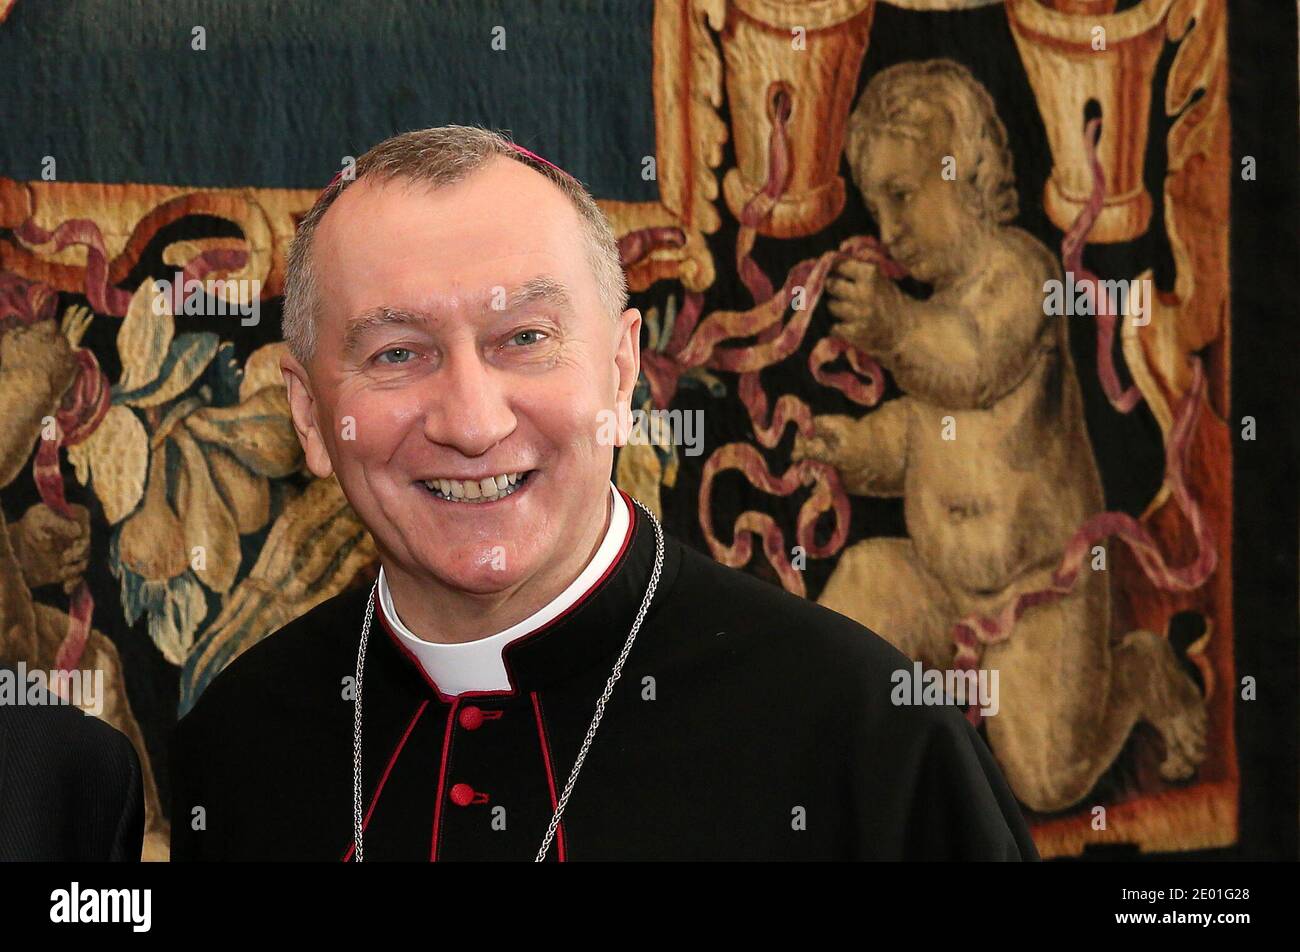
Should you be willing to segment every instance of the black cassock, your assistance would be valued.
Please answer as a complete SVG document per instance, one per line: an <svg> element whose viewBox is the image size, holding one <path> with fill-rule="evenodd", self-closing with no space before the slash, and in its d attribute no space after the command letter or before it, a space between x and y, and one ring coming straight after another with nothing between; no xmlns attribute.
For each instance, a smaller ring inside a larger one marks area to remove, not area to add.
<svg viewBox="0 0 1300 952"><path fill-rule="evenodd" d="M877 635L838 614L707 558L665 534L665 557L658 590L593 740L547 860L637 860L1038 859L1025 822L984 741L954 706L894 706L891 675L912 662ZM363 766L364 860L533 860L544 836L609 676L642 601L654 562L655 532L645 513L635 506L629 538L606 576L560 618L505 647L504 659L514 690L443 696L375 611L363 675ZM349 860L353 851L353 706L350 693L369 585L332 598L246 651L220 673L176 730L172 746L172 860Z"/></svg>

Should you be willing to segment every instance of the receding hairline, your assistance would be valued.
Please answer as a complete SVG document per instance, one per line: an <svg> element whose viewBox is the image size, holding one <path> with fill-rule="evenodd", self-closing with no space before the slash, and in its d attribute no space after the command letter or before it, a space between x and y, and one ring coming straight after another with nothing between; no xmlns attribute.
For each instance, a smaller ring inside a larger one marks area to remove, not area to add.
<svg viewBox="0 0 1300 952"><path fill-rule="evenodd" d="M304 362L315 352L317 299L315 269L315 232L342 194L360 181L379 187L395 183L404 188L423 185L432 191L459 185L492 166L493 158L507 159L530 169L557 189L575 214L601 306L616 320L627 306L628 290L613 229L593 197L575 177L518 146L503 134L478 127L447 126L406 133L381 142L356 161L352 178L336 176L301 221L286 258L283 331L293 355Z"/></svg>
<svg viewBox="0 0 1300 952"><path fill-rule="evenodd" d="M585 241L593 239L592 226L560 187L552 180L521 162L517 162L504 155L489 155L483 162L452 181L436 181L399 170L385 170L368 174L364 178L360 177L335 195L314 222L308 237L311 264L315 264L315 248L317 235L339 202L345 200L347 193L360 188L372 191L391 188L432 195L469 184L486 173L498 162L522 167L547 184L553 195L558 196L561 204L568 212L579 236Z"/></svg>
<svg viewBox="0 0 1300 952"><path fill-rule="evenodd" d="M397 188L409 191L418 189L429 195L467 184L491 169L495 161L511 162L508 156L494 155L454 182L439 183L403 174L399 171L359 179L347 190L341 191L316 221L307 251L312 269L316 265L319 233L326 225L339 202L347 200L347 193L359 186L369 190ZM503 310L523 307L531 300L546 299L558 304L562 298L570 310L576 306L577 289L548 273L540 273L514 282L498 284L477 290L489 293L496 287L505 288L508 299ZM560 198L570 217L569 221L579 240L587 250L588 264L594 270L592 239L589 226L578 211L553 181L539 174ZM356 315L345 315L343 350L347 351L356 333L355 324L363 318L372 318L386 311L390 321L399 315L414 316L409 309L379 305ZM362 203L355 209L347 209L350 215L365 207L365 192L355 200ZM598 282L593 274L597 299L602 297ZM319 318L319 312L312 319Z"/></svg>

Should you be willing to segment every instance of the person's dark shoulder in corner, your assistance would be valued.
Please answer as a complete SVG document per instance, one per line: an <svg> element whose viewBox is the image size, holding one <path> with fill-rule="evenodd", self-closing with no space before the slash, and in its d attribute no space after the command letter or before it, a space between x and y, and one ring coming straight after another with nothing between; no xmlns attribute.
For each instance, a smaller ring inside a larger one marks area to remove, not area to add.
<svg viewBox="0 0 1300 952"><path fill-rule="evenodd" d="M879 635L849 618L740 570L729 569L682 543L683 561L673 595L707 616L707 627L746 633L738 663L752 664L759 679L780 678L778 689L793 710L843 725L834 742L840 743L857 833L855 855L910 860L1040 860L1020 808L985 740L956 706L894 703L897 672L911 676L913 661Z"/></svg>
<svg viewBox="0 0 1300 952"><path fill-rule="evenodd" d="M137 862L141 859L144 830L144 800L141 767L137 753L127 737L105 721L63 702L20 705L0 704L0 861Z"/></svg>

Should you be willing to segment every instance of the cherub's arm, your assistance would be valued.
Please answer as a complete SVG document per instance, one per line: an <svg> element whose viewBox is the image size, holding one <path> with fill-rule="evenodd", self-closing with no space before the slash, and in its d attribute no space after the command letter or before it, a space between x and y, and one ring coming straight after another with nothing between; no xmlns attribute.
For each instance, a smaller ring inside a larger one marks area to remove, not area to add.
<svg viewBox="0 0 1300 952"><path fill-rule="evenodd" d="M858 420L845 415L825 415L814 418L814 435L807 439L797 435L792 459L813 459L828 463L839 471L846 490L855 495L882 496L899 496L903 494L906 471L907 437L910 414L910 399L904 397L887 402Z"/></svg>
<svg viewBox="0 0 1300 952"><path fill-rule="evenodd" d="M937 293L925 302L910 297L885 278L875 282L873 313L855 318L850 308L841 314L832 303L832 312L850 319L834 328L832 332L872 353L891 371L901 390L930 404L957 409L981 409L989 407L1021 382L1032 368L1034 356L1049 318L1043 313L1041 283L1018 268L1004 267L986 274L963 298L951 293Z"/></svg>

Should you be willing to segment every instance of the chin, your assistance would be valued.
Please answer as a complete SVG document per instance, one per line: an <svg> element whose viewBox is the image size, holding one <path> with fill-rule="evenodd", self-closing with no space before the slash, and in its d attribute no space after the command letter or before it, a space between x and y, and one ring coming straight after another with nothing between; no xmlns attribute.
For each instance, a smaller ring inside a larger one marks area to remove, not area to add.
<svg viewBox="0 0 1300 952"><path fill-rule="evenodd" d="M529 576L536 567L531 552L521 554L516 547L480 547L473 551L461 553L449 561L444 553L440 558L422 560L421 564L427 573L449 587L470 593L485 595L500 592L518 584Z"/></svg>

